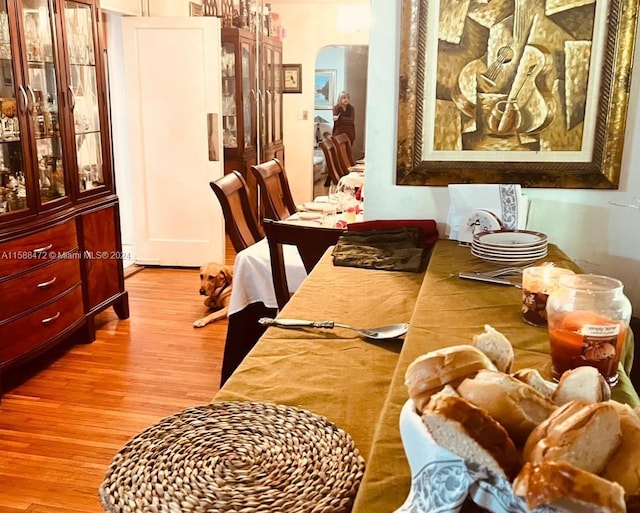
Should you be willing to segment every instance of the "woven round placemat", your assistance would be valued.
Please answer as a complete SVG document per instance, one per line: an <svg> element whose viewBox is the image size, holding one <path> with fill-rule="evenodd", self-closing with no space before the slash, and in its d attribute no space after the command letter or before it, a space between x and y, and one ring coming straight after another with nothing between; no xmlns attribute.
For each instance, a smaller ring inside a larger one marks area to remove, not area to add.
<svg viewBox="0 0 640 513"><path fill-rule="evenodd" d="M364 461L350 436L323 417L295 407L255 402L222 402L187 409L164 419L132 438L115 456L99 489L100 501L108 513L159 512L219 512L223 513L310 512L334 513L350 511L364 468Z"/></svg>

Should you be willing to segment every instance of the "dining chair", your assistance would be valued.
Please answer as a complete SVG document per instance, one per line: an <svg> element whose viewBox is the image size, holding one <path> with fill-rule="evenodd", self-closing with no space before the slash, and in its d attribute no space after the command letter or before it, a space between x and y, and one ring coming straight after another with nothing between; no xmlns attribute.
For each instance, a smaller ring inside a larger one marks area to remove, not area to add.
<svg viewBox="0 0 640 513"><path fill-rule="evenodd" d="M283 220L297 212L297 208L293 199L284 167L278 159L275 158L260 164L251 166L251 170L256 179L260 189L260 194L264 210L264 217L276 220Z"/></svg>
<svg viewBox="0 0 640 513"><path fill-rule="evenodd" d="M346 133L341 133L331 137L336 147L338 156L346 166L347 170L350 167L355 165L355 160L352 153L352 147L351 142Z"/></svg>
<svg viewBox="0 0 640 513"><path fill-rule="evenodd" d="M337 185L341 177L345 175L339 163L334 143L330 139L326 139L318 143L323 152L327 171L331 183ZM329 184L325 184L326 187Z"/></svg>
<svg viewBox="0 0 640 513"><path fill-rule="evenodd" d="M299 253L306 271L310 272L330 246L335 245L343 231L338 229L318 227L298 224L279 222L265 217L263 224L268 243L271 261L272 277L279 311L283 308L290 299L290 295L286 273L286 268L283 255L283 245L293 245L297 247Z"/></svg>
<svg viewBox="0 0 640 513"><path fill-rule="evenodd" d="M221 205L225 222L225 229L237 253L264 238L264 232L258 224L250 205L248 185L239 171L234 171L214 181L210 182L210 186L216 195Z"/></svg>
<svg viewBox="0 0 640 513"><path fill-rule="evenodd" d="M342 156L341 151L339 144L336 140L335 136L328 136L333 145L333 151L334 159L337 165L340 175L343 176L349 173L349 169L350 165L347 158Z"/></svg>

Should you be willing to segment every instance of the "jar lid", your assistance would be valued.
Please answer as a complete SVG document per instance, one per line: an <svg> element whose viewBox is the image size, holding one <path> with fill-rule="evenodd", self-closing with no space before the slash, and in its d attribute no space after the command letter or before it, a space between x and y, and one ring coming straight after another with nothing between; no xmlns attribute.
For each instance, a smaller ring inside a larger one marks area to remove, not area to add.
<svg viewBox="0 0 640 513"><path fill-rule="evenodd" d="M608 292L623 288L623 283L618 279L602 275L590 274L575 274L571 275L562 276L559 281L560 286L564 286L569 288L587 291L591 293Z"/></svg>

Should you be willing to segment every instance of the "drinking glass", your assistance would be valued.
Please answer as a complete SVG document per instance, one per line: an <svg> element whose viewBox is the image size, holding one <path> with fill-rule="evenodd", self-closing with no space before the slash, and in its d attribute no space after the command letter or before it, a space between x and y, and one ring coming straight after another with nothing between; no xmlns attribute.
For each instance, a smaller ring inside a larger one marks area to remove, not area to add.
<svg viewBox="0 0 640 513"><path fill-rule="evenodd" d="M331 183L329 187L328 194L328 202L336 207L336 209L339 207L340 203L340 195L339 186L335 184Z"/></svg>
<svg viewBox="0 0 640 513"><path fill-rule="evenodd" d="M322 212L321 225L324 227L331 228L335 227L337 219L337 205L329 202L324 207Z"/></svg>

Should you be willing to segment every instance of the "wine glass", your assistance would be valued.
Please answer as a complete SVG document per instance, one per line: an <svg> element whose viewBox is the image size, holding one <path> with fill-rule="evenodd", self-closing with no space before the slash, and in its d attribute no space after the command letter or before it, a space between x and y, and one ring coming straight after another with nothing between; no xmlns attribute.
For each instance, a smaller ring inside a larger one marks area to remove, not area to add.
<svg viewBox="0 0 640 513"><path fill-rule="evenodd" d="M328 190L328 203L332 204L336 209L340 208L340 193L339 186L335 184L331 183Z"/></svg>
<svg viewBox="0 0 640 513"><path fill-rule="evenodd" d="M321 226L331 228L335 226L337 218L337 203L326 203L323 208L321 222Z"/></svg>
<svg viewBox="0 0 640 513"><path fill-rule="evenodd" d="M358 209L358 201L356 198L356 186L344 177L338 183L339 194L343 216L346 222L349 223L355 222Z"/></svg>

